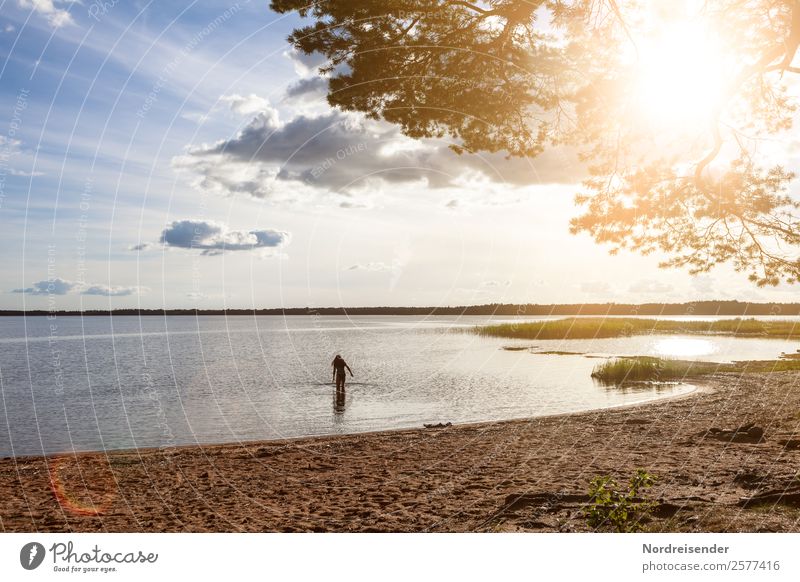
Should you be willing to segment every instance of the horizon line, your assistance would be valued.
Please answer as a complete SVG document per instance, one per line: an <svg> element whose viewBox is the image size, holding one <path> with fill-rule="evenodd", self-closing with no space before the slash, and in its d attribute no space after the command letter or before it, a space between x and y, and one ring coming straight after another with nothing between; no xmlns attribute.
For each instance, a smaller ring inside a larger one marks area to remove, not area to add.
<svg viewBox="0 0 800 582"><path fill-rule="evenodd" d="M168 315L217 314L323 315L357 313L371 315L390 314L495 315L571 315L721 315L800 315L800 302L757 302L734 300L701 300L679 303L654 302L640 303L619 303L615 302L593 303L495 303L451 306L371 306L305 307L217 308L177 307L169 308L141 308L137 307L106 309L61 310L39 309L0 309L0 316L81 315L122 315L133 314L137 315L160 314Z"/></svg>

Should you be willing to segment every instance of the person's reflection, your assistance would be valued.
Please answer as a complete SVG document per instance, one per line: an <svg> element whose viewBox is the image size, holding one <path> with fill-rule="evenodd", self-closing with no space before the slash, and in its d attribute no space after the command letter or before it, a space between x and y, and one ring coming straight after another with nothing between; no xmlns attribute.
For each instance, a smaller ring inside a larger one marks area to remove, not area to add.
<svg viewBox="0 0 800 582"><path fill-rule="evenodd" d="M346 393L344 389L337 389L334 393L333 409L335 417L341 415L345 412L346 400Z"/></svg>

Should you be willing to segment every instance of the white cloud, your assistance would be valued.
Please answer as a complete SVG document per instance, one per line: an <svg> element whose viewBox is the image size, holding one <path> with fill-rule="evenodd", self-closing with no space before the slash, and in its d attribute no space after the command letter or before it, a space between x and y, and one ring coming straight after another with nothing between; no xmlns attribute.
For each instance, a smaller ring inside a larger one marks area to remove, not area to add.
<svg viewBox="0 0 800 582"><path fill-rule="evenodd" d="M191 178L191 185L206 192L223 196L244 195L258 199L275 198L276 193L275 184L277 172L275 168L257 163L250 163L220 156L206 156L202 157L186 156L180 156L172 159L173 167L180 173L188 174Z"/></svg>
<svg viewBox="0 0 800 582"><path fill-rule="evenodd" d="M80 292L84 295L89 295L113 297L120 296L128 296L136 294L140 294L149 291L148 287L111 286L99 284L95 284L87 287Z"/></svg>
<svg viewBox="0 0 800 582"><path fill-rule="evenodd" d="M78 282L56 278L34 282L32 287L15 289L10 292L15 293L19 293L31 295L66 295L72 293L79 293L85 295L112 296L127 296L142 293L150 290L146 287L126 286L110 286L102 284L85 284Z"/></svg>
<svg viewBox="0 0 800 582"><path fill-rule="evenodd" d="M390 262L380 261L371 261L364 263L359 263L353 264L342 270L346 271L361 271L377 273L390 273L389 288L391 290L395 288L411 258L410 241L403 239L394 245L393 253L393 257Z"/></svg>
<svg viewBox="0 0 800 582"><path fill-rule="evenodd" d="M5 136L0 135L0 147L4 148L9 154L13 154L18 153L19 147L22 143L20 141L15 139L11 139Z"/></svg>
<svg viewBox="0 0 800 582"><path fill-rule="evenodd" d="M328 61L326 57L320 53L305 54L295 49L290 49L282 54L291 61L297 74L302 77L307 77L317 74L320 67L326 64Z"/></svg>
<svg viewBox="0 0 800 582"><path fill-rule="evenodd" d="M328 93L328 81L325 77L315 76L301 79L288 87L286 91L286 99L290 101L322 101Z"/></svg>
<svg viewBox="0 0 800 582"><path fill-rule="evenodd" d="M8 137L0 135L0 157L8 161L14 158L19 158L23 152L21 147L22 143L20 140L8 138ZM10 176L25 177L41 176L45 173L37 171L29 171L21 170L11 167L7 169ZM33 162L31 159L31 165Z"/></svg>
<svg viewBox="0 0 800 582"><path fill-rule="evenodd" d="M382 262L369 262L362 264L354 264L350 266L345 269L347 271L356 271L358 270L376 272L387 272L392 271L394 267L390 264Z"/></svg>
<svg viewBox="0 0 800 582"><path fill-rule="evenodd" d="M378 261L365 263L354 264L344 269L346 271L361 271L375 273L387 273L390 275L389 284L389 289L393 290L397 285L408 261L407 255L402 257L398 256L391 263L387 263Z"/></svg>
<svg viewBox="0 0 800 582"><path fill-rule="evenodd" d="M75 23L69 11L57 8L55 0L18 0L18 4L21 8L30 10L44 16L51 25L55 28ZM57 1L58 4L71 4L73 2Z"/></svg>
<svg viewBox="0 0 800 582"><path fill-rule="evenodd" d="M20 177L33 177L42 176L46 174L43 172L35 171L29 172L13 169L9 170L10 175Z"/></svg>
<svg viewBox="0 0 800 582"><path fill-rule="evenodd" d="M32 295L65 295L81 285L77 282L66 280L59 278L53 278L48 280L44 280L33 283L32 287L13 289L11 293L20 293Z"/></svg>
<svg viewBox="0 0 800 582"><path fill-rule="evenodd" d="M290 237L288 232L269 229L245 231L229 230L226 225L212 221L187 219L172 222L163 230L159 239L159 243L166 247L201 250L203 255L210 256L221 254L226 251L247 251L257 249L282 247L289 243ZM146 243L132 248L132 250L144 250L153 245Z"/></svg>
<svg viewBox="0 0 800 582"><path fill-rule="evenodd" d="M225 95L220 98L221 102L229 104L230 109L235 113L242 115L251 115L259 113L269 117L272 126L278 126L278 114L276 110L272 108L268 100L252 93L250 95L244 96L237 94Z"/></svg>
<svg viewBox="0 0 800 582"><path fill-rule="evenodd" d="M202 114L204 113L189 111L191 112L182 112L180 115L181 118L194 123L201 124L205 123L209 119L209 114Z"/></svg>

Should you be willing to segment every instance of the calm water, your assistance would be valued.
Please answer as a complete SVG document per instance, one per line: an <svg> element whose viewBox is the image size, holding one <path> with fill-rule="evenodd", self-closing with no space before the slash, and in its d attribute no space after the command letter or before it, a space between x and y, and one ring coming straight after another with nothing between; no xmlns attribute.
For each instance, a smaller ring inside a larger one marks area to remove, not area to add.
<svg viewBox="0 0 800 582"><path fill-rule="evenodd" d="M655 336L605 340L521 341L485 338L455 330L505 319L484 317L326 316L204 317L120 317L0 318L0 456L202 443L216 443L416 427L432 422L469 422L537 416L622 405L687 392L689 386L665 385L623 390L598 386L589 377L599 359L576 355L546 355L501 349L508 346L532 347L533 351L565 350L602 356L648 354L721 361L744 359L771 359L800 348L797 342L755 339ZM341 352L355 373L343 402L336 402L330 380L330 359Z"/></svg>

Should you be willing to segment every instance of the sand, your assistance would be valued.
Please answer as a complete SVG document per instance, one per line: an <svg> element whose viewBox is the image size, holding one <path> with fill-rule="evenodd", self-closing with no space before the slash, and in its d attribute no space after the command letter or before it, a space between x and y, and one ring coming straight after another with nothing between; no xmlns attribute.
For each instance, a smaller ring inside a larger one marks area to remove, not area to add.
<svg viewBox="0 0 800 582"><path fill-rule="evenodd" d="M564 416L494 423L269 442L98 453L45 458L24 457L0 459L0 530L11 531L139 532L274 531L364 532L591 531L584 516L589 480L602 474L626 481L637 468L644 468L659 479L648 495L657 502L653 516L641 522L647 531L800 531L800 374L791 372L757 375L719 375L707 378L693 395L638 406ZM762 442L730 442L730 436L711 438L710 429L732 429L752 423L765 431Z"/></svg>

